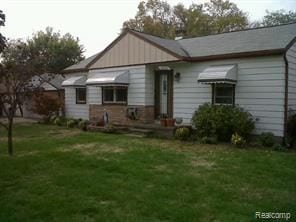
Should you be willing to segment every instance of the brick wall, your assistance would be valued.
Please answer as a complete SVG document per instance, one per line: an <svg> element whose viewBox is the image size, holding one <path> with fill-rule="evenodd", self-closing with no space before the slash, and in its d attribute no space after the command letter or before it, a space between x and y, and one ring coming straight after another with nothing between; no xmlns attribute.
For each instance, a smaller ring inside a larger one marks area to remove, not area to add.
<svg viewBox="0 0 296 222"><path fill-rule="evenodd" d="M98 105L92 104L94 105L89 105L90 112L89 113L89 117L91 121L99 121L101 120L104 113L104 112L108 112L109 122L113 124L117 124L128 125L136 122L143 123L153 123L154 121L154 106L138 106L116 105ZM127 117L127 108L130 107L136 107L138 115L137 116L137 120L131 120L131 119Z"/></svg>

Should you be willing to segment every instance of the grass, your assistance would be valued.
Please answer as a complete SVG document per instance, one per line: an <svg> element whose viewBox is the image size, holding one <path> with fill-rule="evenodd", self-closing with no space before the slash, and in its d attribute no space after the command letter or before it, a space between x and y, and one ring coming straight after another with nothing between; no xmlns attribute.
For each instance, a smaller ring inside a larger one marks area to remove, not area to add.
<svg viewBox="0 0 296 222"><path fill-rule="evenodd" d="M12 158L7 155L4 131L0 130L0 221L52 221L179 221L255 221L255 212L292 212L292 222L296 217L296 152L287 153L256 149L239 149L230 147L226 145L201 145L167 140L139 138L126 135L118 135L82 132L76 129L69 129L49 125L29 124L18 124L15 129L14 136L15 154Z"/></svg>

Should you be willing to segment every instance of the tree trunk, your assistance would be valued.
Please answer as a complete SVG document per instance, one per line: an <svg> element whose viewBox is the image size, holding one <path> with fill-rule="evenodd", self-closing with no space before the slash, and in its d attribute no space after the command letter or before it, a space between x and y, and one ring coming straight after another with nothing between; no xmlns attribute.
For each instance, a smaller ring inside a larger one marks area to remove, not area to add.
<svg viewBox="0 0 296 222"><path fill-rule="evenodd" d="M12 133L12 127L13 123L12 125L12 120L9 120L7 132L8 132L8 153L11 157L13 154L13 148Z"/></svg>

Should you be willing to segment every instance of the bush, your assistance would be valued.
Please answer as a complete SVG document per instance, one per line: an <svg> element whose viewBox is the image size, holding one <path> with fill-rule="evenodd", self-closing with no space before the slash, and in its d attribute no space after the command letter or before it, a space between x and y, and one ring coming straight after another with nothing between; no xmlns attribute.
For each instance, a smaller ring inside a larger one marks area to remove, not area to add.
<svg viewBox="0 0 296 222"><path fill-rule="evenodd" d="M295 144L296 140L296 114L293 115L292 115L288 118L287 125L287 132L288 142L291 147Z"/></svg>
<svg viewBox="0 0 296 222"><path fill-rule="evenodd" d="M82 121L79 121L78 125L79 129L84 130L82 131L87 131L87 127L89 123L89 122L85 120L80 120Z"/></svg>
<svg viewBox="0 0 296 222"><path fill-rule="evenodd" d="M207 138L217 137L217 141L223 141L228 142L231 140L231 136L235 133L239 134L244 138L248 138L250 134L254 128L254 121L251 114L239 107L235 107L227 105L218 105L204 104L199 107L194 113L192 118L192 122L194 126L197 130L197 136L200 138L208 137Z"/></svg>
<svg viewBox="0 0 296 222"><path fill-rule="evenodd" d="M63 105L63 101L56 95L56 96L49 95L42 91L37 91L32 94L32 99L33 103L31 108L31 112L32 111L37 114L42 116L44 121L44 122L49 123L50 121L52 116L58 114Z"/></svg>
<svg viewBox="0 0 296 222"><path fill-rule="evenodd" d="M287 149L283 146L279 144L275 144L272 146L273 150L283 152L287 151L285 150Z"/></svg>
<svg viewBox="0 0 296 222"><path fill-rule="evenodd" d="M176 139L183 141L189 140L191 133L189 128L187 127L180 127L176 129L175 134L176 135L174 135Z"/></svg>
<svg viewBox="0 0 296 222"><path fill-rule="evenodd" d="M246 145L246 140L238 134L236 133L232 135L231 139L231 143L237 147L242 147Z"/></svg>
<svg viewBox="0 0 296 222"><path fill-rule="evenodd" d="M265 147L272 147L275 143L275 141L274 134L270 132L265 132L267 133L261 133L258 139L259 139L260 144Z"/></svg>
<svg viewBox="0 0 296 222"><path fill-rule="evenodd" d="M68 120L66 125L67 125L68 128L73 128L77 125L76 124L75 120L71 119L69 120Z"/></svg>
<svg viewBox="0 0 296 222"><path fill-rule="evenodd" d="M63 122L62 118L59 117L55 118L54 123L54 124L58 126L62 126L64 121Z"/></svg>
<svg viewBox="0 0 296 222"><path fill-rule="evenodd" d="M105 125L104 128L104 132L107 133L115 133L116 131L115 127L111 124L109 123Z"/></svg>
<svg viewBox="0 0 296 222"><path fill-rule="evenodd" d="M209 144L217 144L218 140L216 136L213 136L209 137L205 136L205 137L200 138L200 143Z"/></svg>

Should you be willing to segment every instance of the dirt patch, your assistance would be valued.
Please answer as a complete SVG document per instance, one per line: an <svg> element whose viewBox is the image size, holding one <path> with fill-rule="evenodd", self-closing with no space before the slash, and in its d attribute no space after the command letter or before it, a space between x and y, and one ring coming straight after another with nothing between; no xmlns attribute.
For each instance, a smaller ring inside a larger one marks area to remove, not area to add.
<svg viewBox="0 0 296 222"><path fill-rule="evenodd" d="M88 143L86 144L77 144L73 145L70 147L60 149L60 151L65 152L79 151L80 152L85 155L94 155L100 153L119 153L127 151L127 149L124 149L120 147L114 145L97 143Z"/></svg>
<svg viewBox="0 0 296 222"><path fill-rule="evenodd" d="M49 130L47 134L50 136L53 136L58 138L63 137L69 137L73 136L78 135L82 132L81 131L77 129L59 129L57 130Z"/></svg>
<svg viewBox="0 0 296 222"><path fill-rule="evenodd" d="M209 161L202 158L197 157L193 157L192 159L191 157L190 164L191 166L195 168L198 167L204 167L209 169L213 167L215 165L214 162Z"/></svg>
<svg viewBox="0 0 296 222"><path fill-rule="evenodd" d="M40 154L39 153L39 151L25 151L23 152L19 152L21 153L17 152L16 155L18 157L33 156Z"/></svg>

